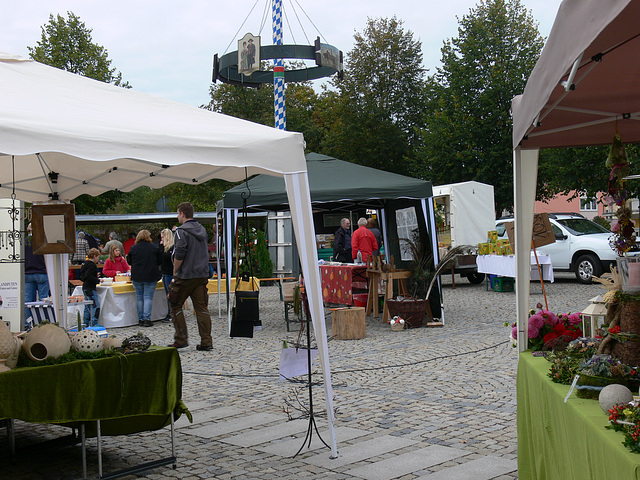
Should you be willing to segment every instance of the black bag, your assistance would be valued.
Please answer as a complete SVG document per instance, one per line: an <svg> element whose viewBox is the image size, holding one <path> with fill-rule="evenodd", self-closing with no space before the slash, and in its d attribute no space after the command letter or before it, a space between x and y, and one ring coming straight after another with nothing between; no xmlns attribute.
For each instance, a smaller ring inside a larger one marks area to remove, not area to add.
<svg viewBox="0 0 640 480"><path fill-rule="evenodd" d="M240 337L253 338L254 323L259 322L259 310L258 299L259 291L246 291L236 290L235 295L236 306L232 308L232 316L230 333L230 337Z"/></svg>

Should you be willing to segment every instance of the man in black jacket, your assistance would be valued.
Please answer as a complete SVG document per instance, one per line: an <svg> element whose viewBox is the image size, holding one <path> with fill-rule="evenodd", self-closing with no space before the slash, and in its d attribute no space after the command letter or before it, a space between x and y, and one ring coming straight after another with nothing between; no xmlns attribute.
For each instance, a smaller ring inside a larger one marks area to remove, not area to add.
<svg viewBox="0 0 640 480"><path fill-rule="evenodd" d="M97 264L99 260L100 253L98 249L92 247L87 254L88 260L84 261L79 272L79 277L83 282L82 289L86 301L92 301L93 303L85 306L83 320L84 326L95 326L99 325L100 305L96 287L100 282L98 275L98 271Z"/></svg>
<svg viewBox="0 0 640 480"><path fill-rule="evenodd" d="M351 243L350 220L344 217L341 221L341 227L335 232L333 248L333 260L337 262L348 263L353 263L353 260L351 248Z"/></svg>
<svg viewBox="0 0 640 480"><path fill-rule="evenodd" d="M208 292L207 288L209 272L207 234L203 226L193 219L194 211L192 204L188 202L183 202L177 206L178 221L181 225L176 229L174 239L173 270L173 279L168 294L175 331L173 347L182 348L188 346L188 336L186 323L182 306L187 298L191 298L196 315L201 342L195 349L205 351L212 351L211 320L208 308Z"/></svg>

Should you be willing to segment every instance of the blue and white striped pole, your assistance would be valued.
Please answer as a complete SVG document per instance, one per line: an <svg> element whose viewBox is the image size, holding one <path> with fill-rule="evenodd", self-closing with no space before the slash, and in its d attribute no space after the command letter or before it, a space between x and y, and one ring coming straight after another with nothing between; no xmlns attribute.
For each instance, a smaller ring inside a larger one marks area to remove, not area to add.
<svg viewBox="0 0 640 480"><path fill-rule="evenodd" d="M275 128L286 130L285 84L284 65L283 59L274 59L274 106ZM273 45L283 45L282 11L282 0L272 0Z"/></svg>

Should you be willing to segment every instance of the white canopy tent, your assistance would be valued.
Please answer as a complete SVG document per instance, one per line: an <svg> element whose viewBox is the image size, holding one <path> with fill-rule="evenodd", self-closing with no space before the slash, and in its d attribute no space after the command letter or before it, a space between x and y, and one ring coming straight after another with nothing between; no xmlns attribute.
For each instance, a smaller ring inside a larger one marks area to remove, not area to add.
<svg viewBox="0 0 640 480"><path fill-rule="evenodd" d="M640 0L564 0L561 4L547 42L522 94L514 98L512 103L513 125L514 175L515 240L517 274L516 291L519 349L527 349L527 315L529 299L529 265L539 147L568 147L610 144L617 130L625 143L640 142L640 97L640 22Z"/></svg>
<svg viewBox="0 0 640 480"><path fill-rule="evenodd" d="M262 173L284 177L302 264L323 374L332 456L337 456L333 409L333 398L319 273L302 134L284 131L150 96L76 75L13 55L0 52L0 164L3 174L0 184L0 195L29 202L72 199L83 193L95 195L114 189L129 191L141 186L160 187L174 182L197 183L216 178L237 181L251 175ZM57 300L56 312L66 316L66 288Z"/></svg>

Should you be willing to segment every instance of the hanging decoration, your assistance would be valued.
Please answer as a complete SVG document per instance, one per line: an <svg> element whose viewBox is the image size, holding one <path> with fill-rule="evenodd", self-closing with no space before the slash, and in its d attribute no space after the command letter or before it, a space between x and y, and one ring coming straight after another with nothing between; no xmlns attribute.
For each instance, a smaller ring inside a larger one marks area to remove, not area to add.
<svg viewBox="0 0 640 480"><path fill-rule="evenodd" d="M610 238L610 244L613 250L621 256L630 249L636 245L636 240L634 228L634 223L631 219L631 209L625 205L629 196L624 184L624 177L628 176L630 172L630 164L627 157L626 151L620 136L617 132L614 137L608 157L606 161L606 165L610 170L608 186L609 202L611 206L615 205L617 208L615 213L618 220L616 224L612 227L613 234Z"/></svg>

